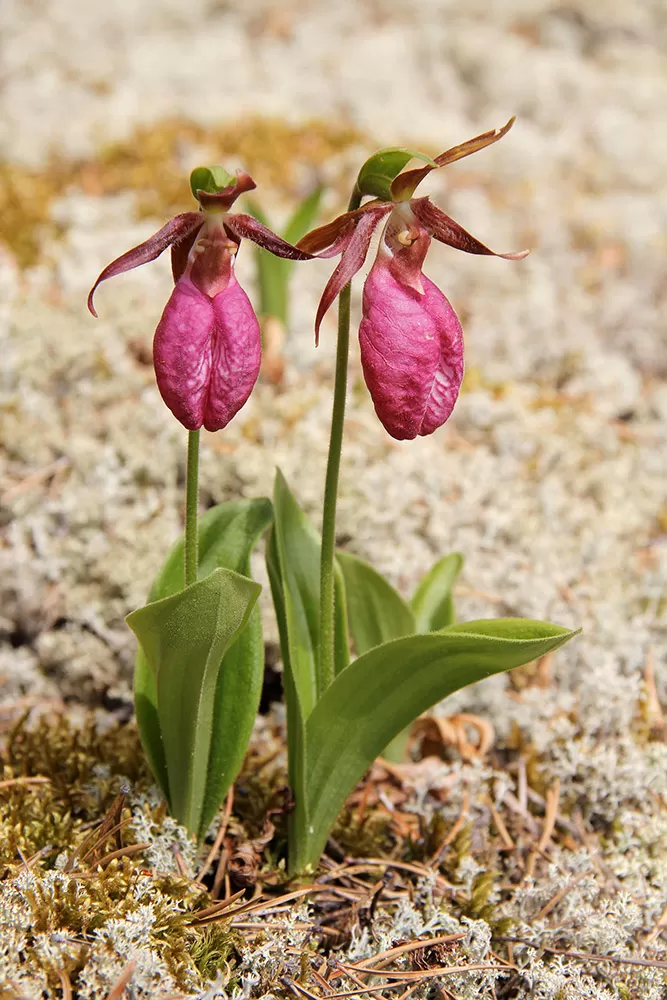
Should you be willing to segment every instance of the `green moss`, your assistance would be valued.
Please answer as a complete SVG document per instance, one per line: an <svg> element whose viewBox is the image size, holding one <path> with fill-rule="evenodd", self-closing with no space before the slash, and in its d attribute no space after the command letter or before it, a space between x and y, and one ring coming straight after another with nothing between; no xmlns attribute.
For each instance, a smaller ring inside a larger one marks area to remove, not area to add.
<svg viewBox="0 0 667 1000"><path fill-rule="evenodd" d="M0 858L18 859L19 850L28 858L41 851L49 856L78 841L80 832L85 824L102 816L117 794L121 783L128 781L135 790L149 787L152 782L140 745L135 725L115 726L100 733L91 717L80 727L73 726L65 716L41 718L34 726L28 726L26 716L11 731L1 760L3 781L15 783L0 789ZM45 778L44 784L22 783L22 779Z"/></svg>
<svg viewBox="0 0 667 1000"><path fill-rule="evenodd" d="M190 956L204 982L214 979L218 971L230 967L234 962L234 949L235 937L226 927L223 923L211 925L200 931L191 945Z"/></svg>
<svg viewBox="0 0 667 1000"><path fill-rule="evenodd" d="M394 857L397 852L397 842L391 830L391 817L386 813L371 808L366 810L364 815L360 819L359 810L347 808L340 815L332 832L333 839L343 850L347 854L354 857Z"/></svg>
<svg viewBox="0 0 667 1000"><path fill-rule="evenodd" d="M121 858L94 872L68 873L35 869L29 873L23 872L5 895L5 901L16 915L17 923L27 930L22 949L23 969L37 976L44 974L55 983L62 964L63 948L54 947L45 955L44 937L63 945L67 954L68 971L74 985L90 956L91 948L102 949L124 939L123 921L135 930L137 942L163 962L170 976L182 987L198 986L203 970L208 978L221 968L232 953L233 942L223 925L214 925L201 932L192 925L192 914L209 902L206 891L191 881L177 876L155 876L141 870L130 858Z"/></svg>
<svg viewBox="0 0 667 1000"><path fill-rule="evenodd" d="M461 914L472 919L482 919L492 924L496 908L495 903L491 902L491 898L499 873L491 870L479 873L473 880L469 899L461 905Z"/></svg>
<svg viewBox="0 0 667 1000"><path fill-rule="evenodd" d="M61 995L60 972L67 971L76 997L77 978L94 963L107 962L111 975L125 939L137 934L137 940L161 963L179 988L198 988L233 957L233 938L224 922L199 929L193 923L194 914L212 902L206 889L185 876L150 871L141 853L105 860L121 843L115 826L122 816L124 846L135 844L130 813L118 786L128 784L139 797L153 787L134 724L116 725L100 730L91 716L78 728L63 717L43 717L31 726L24 717L10 733L1 759L4 781L12 783L0 788L0 854L4 861L0 877L0 908L3 912L3 933L17 935L20 973L36 985L44 980L55 997ZM162 804L142 807L159 829L166 815ZM24 778L48 778L47 784L26 784ZM4 977L0 959L0 984Z"/></svg>

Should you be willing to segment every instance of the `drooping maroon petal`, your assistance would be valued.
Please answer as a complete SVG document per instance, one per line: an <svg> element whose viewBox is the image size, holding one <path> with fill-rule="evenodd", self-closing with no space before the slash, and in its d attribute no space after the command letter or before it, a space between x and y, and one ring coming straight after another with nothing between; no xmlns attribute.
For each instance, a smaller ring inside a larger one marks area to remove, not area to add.
<svg viewBox="0 0 667 1000"><path fill-rule="evenodd" d="M181 278L175 287L156 330L153 348L157 384L164 401L176 418L190 431L205 427L212 432L224 428L246 402L258 377L261 358L261 345L259 325L249 300L232 273L227 286L212 299L205 295L186 277Z"/></svg>
<svg viewBox="0 0 667 1000"><path fill-rule="evenodd" d="M343 237L351 233L356 223L358 212L354 211L344 213L332 221L312 230L298 241L297 246L309 253L316 254L335 244Z"/></svg>
<svg viewBox="0 0 667 1000"><path fill-rule="evenodd" d="M430 434L447 420L457 399L464 371L462 330L456 314L443 294L426 276L422 276L423 295L401 284L389 268L386 256L380 254L366 281L363 294L363 315L359 333L363 372L378 417L390 435L400 441Z"/></svg>
<svg viewBox="0 0 667 1000"><path fill-rule="evenodd" d="M316 347L319 342L319 331L323 318L335 299L363 265L369 248L373 233L379 222L393 207L390 202L358 216L356 225L338 264L329 279L319 302L315 324Z"/></svg>
<svg viewBox="0 0 667 1000"><path fill-rule="evenodd" d="M357 209L343 213L335 219L309 232L296 243L297 247L321 258L325 258L336 255L344 249L359 218L369 212L374 212L382 206L386 212L391 211L391 205L381 202L376 198ZM328 253L321 252L328 248Z"/></svg>
<svg viewBox="0 0 667 1000"><path fill-rule="evenodd" d="M107 265L97 278L88 296L88 307L93 316L97 317L93 302L94 293L101 282L119 274L138 267L155 259L168 247L186 239L203 225L204 219L200 212L188 212L176 216L146 241L128 251Z"/></svg>
<svg viewBox="0 0 667 1000"><path fill-rule="evenodd" d="M468 253L480 255L490 255L512 260L522 259L530 253L528 249L517 252L500 254L493 251L476 239L455 221L430 202L428 197L411 200L410 206L416 218L431 234L435 239L454 248Z"/></svg>
<svg viewBox="0 0 667 1000"><path fill-rule="evenodd" d="M294 246L281 238L253 217L245 214L231 214L224 219L225 229L238 241L243 238L249 239L254 243L278 257L294 260L312 260L312 255Z"/></svg>
<svg viewBox="0 0 667 1000"><path fill-rule="evenodd" d="M203 208L216 209L227 212L240 195L256 188L256 184L250 176L244 170L238 170L235 182L214 193L210 193L198 188L196 193L198 201Z"/></svg>
<svg viewBox="0 0 667 1000"><path fill-rule="evenodd" d="M472 139L448 149L435 158L436 166L441 167L465 157L494 143L506 135L516 120L514 116L502 128L488 131ZM391 188L392 197L396 200L402 200L411 196L421 182L435 167L429 165L424 167L408 171L398 175L392 183Z"/></svg>

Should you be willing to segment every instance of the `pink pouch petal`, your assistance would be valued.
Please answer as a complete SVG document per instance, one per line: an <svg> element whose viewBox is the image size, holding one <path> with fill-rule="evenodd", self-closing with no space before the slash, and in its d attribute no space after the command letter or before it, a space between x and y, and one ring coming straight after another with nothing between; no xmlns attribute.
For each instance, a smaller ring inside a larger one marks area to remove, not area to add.
<svg viewBox="0 0 667 1000"><path fill-rule="evenodd" d="M189 430L204 428L213 431L224 428L246 402L258 377L261 358L261 345L259 325L249 300L232 273L227 286L211 299L197 288L188 277L182 277L176 285L156 330L153 348L157 384L165 403L179 421Z"/></svg>
<svg viewBox="0 0 667 1000"><path fill-rule="evenodd" d="M386 258L378 258L366 280L363 296L363 316L359 332L363 372L379 419L392 437L401 440L431 433L444 423L451 414L459 392L464 370L462 329L453 308L442 293L426 276L422 276L423 294L400 283L391 272Z"/></svg>

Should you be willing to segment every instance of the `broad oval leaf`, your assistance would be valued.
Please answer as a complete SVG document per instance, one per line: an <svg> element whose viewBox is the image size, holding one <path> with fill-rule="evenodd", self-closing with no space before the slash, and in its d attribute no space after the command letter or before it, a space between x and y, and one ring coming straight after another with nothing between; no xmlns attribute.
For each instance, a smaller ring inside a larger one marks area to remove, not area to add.
<svg viewBox="0 0 667 1000"><path fill-rule="evenodd" d="M357 179L357 189L363 195L371 195L386 201L392 201L391 184L394 179L411 159L415 158L423 161L435 168L437 164L433 159L422 153L403 147L387 147L376 152L362 166Z"/></svg>
<svg viewBox="0 0 667 1000"><path fill-rule="evenodd" d="M306 723L304 780L308 801L301 813L308 822L293 829L290 862L293 871L316 865L330 829L350 792L388 742L422 712L454 692L485 677L525 664L565 643L576 632L545 622L499 619L453 626L441 632L396 639L363 655L340 674L319 701Z"/></svg>
<svg viewBox="0 0 667 1000"><path fill-rule="evenodd" d="M461 570L464 560L460 553L452 553L439 560L421 580L410 602L416 621L416 631L421 633L442 630L455 622L455 614L452 592L454 584Z"/></svg>
<svg viewBox="0 0 667 1000"><path fill-rule="evenodd" d="M211 750L216 688L224 655L245 627L261 590L259 584L230 570L218 568L206 577L176 594L147 605L130 614L126 620L140 642L148 664L156 678L158 722L162 736L169 785L171 809L174 816L193 833L199 834L207 783L209 756Z"/></svg>
<svg viewBox="0 0 667 1000"><path fill-rule="evenodd" d="M416 630L415 617L410 607L387 580L363 559L343 551L338 551L336 557L343 574L350 630L357 655L362 655L374 647L391 640L413 634Z"/></svg>
<svg viewBox="0 0 667 1000"><path fill-rule="evenodd" d="M258 709L264 666L264 652L259 609L255 608L245 629L224 657L215 694L213 733L209 763L209 774L202 817L202 825L211 820L240 768ZM272 519L272 503L266 498L222 503L204 513L199 522L199 575L202 579L220 566L250 577L250 554ZM140 646L136 658L134 686L136 715L143 745L153 772L166 798L170 801L166 763L157 711L157 691L155 678ZM182 591L184 584L183 541L182 536L172 548L152 585L148 600L152 602Z"/></svg>

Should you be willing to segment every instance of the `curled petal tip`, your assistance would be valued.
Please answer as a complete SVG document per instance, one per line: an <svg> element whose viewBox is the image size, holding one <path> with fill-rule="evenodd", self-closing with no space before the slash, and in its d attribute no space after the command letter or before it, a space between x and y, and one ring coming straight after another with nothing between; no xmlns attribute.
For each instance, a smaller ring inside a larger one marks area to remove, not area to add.
<svg viewBox="0 0 667 1000"><path fill-rule="evenodd" d="M495 255L508 260L521 260L527 257L532 251L530 248L528 249L524 249L520 251L510 253L500 254Z"/></svg>
<svg viewBox="0 0 667 1000"><path fill-rule="evenodd" d="M88 307L93 316L97 317L93 302L93 297L100 283L114 276L131 270L156 259L167 247L175 245L200 229L204 221L201 214L189 212L178 215L173 218L156 233L142 243L123 254L107 265L99 275L90 291L88 299Z"/></svg>
<svg viewBox="0 0 667 1000"><path fill-rule="evenodd" d="M495 130L495 135L499 138L505 135L511 129L514 124L516 120L516 115L513 115L504 126L500 128Z"/></svg>

